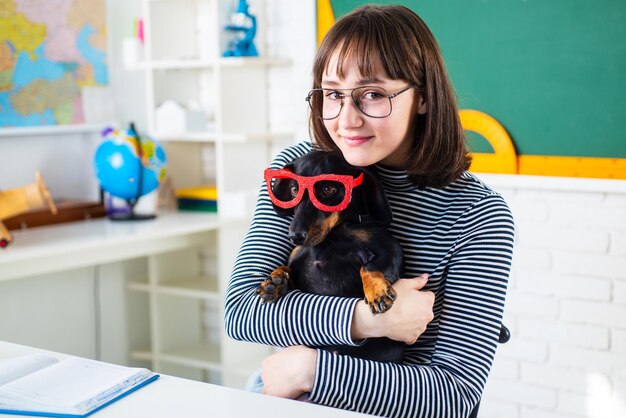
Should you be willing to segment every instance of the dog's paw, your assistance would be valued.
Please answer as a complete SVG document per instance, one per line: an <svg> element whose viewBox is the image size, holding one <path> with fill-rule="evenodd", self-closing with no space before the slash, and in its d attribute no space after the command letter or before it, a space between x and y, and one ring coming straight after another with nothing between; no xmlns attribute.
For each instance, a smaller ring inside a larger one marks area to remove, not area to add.
<svg viewBox="0 0 626 418"><path fill-rule="evenodd" d="M290 267L284 266L280 266L271 273L269 278L260 284L256 292L265 303L270 303L274 302L279 298L287 293L291 271Z"/></svg>
<svg viewBox="0 0 626 418"><path fill-rule="evenodd" d="M377 314L386 312L392 307L397 295L391 284L385 279L377 280L370 282L368 286L364 288L365 294L365 300L373 314Z"/></svg>

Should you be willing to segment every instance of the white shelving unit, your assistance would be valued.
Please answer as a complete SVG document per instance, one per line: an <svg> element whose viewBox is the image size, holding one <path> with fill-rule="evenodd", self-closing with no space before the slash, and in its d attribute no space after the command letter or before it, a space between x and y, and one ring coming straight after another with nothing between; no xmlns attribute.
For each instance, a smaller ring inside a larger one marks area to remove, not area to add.
<svg viewBox="0 0 626 418"><path fill-rule="evenodd" d="M216 328L212 334L206 331L208 327L218 328L220 321L217 317L207 318L207 313L217 316L221 311L222 299L219 289L219 282L215 267L210 274L205 273L206 268L201 265L203 246L147 256L147 276L130 280L127 285L128 290L135 293L135 298L144 300L138 304L145 306L144 315L138 315L133 327L149 327L149 337L137 341L131 348L131 358L137 362L147 361L156 370L195 379L221 383L228 372L222 365L222 333ZM220 227L218 225L206 242L204 246L213 246Z"/></svg>
<svg viewBox="0 0 626 418"><path fill-rule="evenodd" d="M131 357L138 362L148 362L155 371L237 387L242 387L249 374L260 365L260 360L269 350L265 347L232 341L225 336L222 319L224 294L235 257L248 225L264 169L277 148L294 141L290 130L269 131L268 73L273 67L290 65L288 60L263 56L264 44L263 28L265 3L261 0L250 1L251 11L257 18L258 30L255 42L261 56L257 58L222 58L232 34L223 30L237 4L235 0L142 0L145 37L143 59L131 68L145 74L148 134L163 143L168 159L169 170L176 188L215 184L218 189L218 217L221 221L211 239L204 247L148 257L147 275L128 282L128 292L133 294L138 306L144 306L144 316L134 326L149 328L150 336L132 347ZM157 117L157 108L166 101L174 101L185 108L195 111L196 121L192 127L171 131Z"/></svg>
<svg viewBox="0 0 626 418"><path fill-rule="evenodd" d="M1 311L0 332L4 339L32 342L41 347L64 347L69 352L81 351L86 355L94 355L96 345L101 348L103 359L113 362L150 367L163 373L236 387L240 387L267 351L266 347L240 343L225 337L222 323L223 287L231 259L223 262L217 253L236 251L238 243L226 238L240 223L234 220L223 220L216 214L161 211L155 220L136 222L113 222L105 218L15 231L15 244L0 254L0 305ZM99 280L99 309L86 301L94 292L89 286L97 269ZM93 322L88 318L99 318L100 330L97 338ZM46 291L32 291L33 287L51 287Z"/></svg>

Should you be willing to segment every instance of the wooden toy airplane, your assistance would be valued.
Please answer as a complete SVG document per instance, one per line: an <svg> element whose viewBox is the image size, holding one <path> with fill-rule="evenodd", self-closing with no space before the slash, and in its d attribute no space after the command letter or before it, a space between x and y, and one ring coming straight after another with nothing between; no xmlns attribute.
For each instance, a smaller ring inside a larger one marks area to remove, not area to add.
<svg viewBox="0 0 626 418"><path fill-rule="evenodd" d="M13 241L13 237L1 220L14 216L32 209L39 209L47 206L53 214L57 213L56 207L46 186L40 173L36 171L35 176L35 183L17 188L4 191L0 191L0 248L5 248Z"/></svg>

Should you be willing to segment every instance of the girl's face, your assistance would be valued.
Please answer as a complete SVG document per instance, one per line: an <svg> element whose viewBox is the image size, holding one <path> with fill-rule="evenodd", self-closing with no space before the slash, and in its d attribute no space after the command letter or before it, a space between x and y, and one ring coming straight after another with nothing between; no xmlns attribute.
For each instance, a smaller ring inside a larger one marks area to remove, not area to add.
<svg viewBox="0 0 626 418"><path fill-rule="evenodd" d="M377 163L394 168L405 169L415 134L415 116L426 112L424 101L420 94L412 88L391 99L393 112L385 118L374 118L366 116L355 105L350 96L350 92L340 89L351 89L362 86L374 86L383 88L389 95L394 94L409 86L408 82L401 80L392 80L385 76L384 71L380 70L372 79L361 76L354 60L344 60L344 78L339 78L337 64L338 51L334 52L329 61L327 69L322 78L321 87L327 89L338 89L340 93L346 94L340 114L334 119L323 121L331 138L341 151L345 159L351 164L357 166L367 166Z"/></svg>

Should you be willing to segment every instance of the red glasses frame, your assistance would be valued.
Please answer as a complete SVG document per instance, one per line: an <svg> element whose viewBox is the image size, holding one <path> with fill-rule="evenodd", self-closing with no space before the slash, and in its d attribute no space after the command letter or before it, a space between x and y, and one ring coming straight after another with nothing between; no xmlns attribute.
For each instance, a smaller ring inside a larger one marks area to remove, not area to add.
<svg viewBox="0 0 626 418"><path fill-rule="evenodd" d="M355 178L349 175L324 174L316 176L300 176L287 169L271 169L269 168L264 171L264 176L271 201L277 206L284 209L289 209L294 207L299 204L303 197L306 190L311 201L317 209L327 212L337 212L345 210L350 202L353 188L362 184L364 176L364 172ZM342 202L336 205L329 206L318 200L315 192L314 185L320 181L332 181L341 183L345 188L345 193ZM298 185L298 193L292 200L286 201L279 200L273 193L271 183L272 179L282 179L282 178L295 180Z"/></svg>

